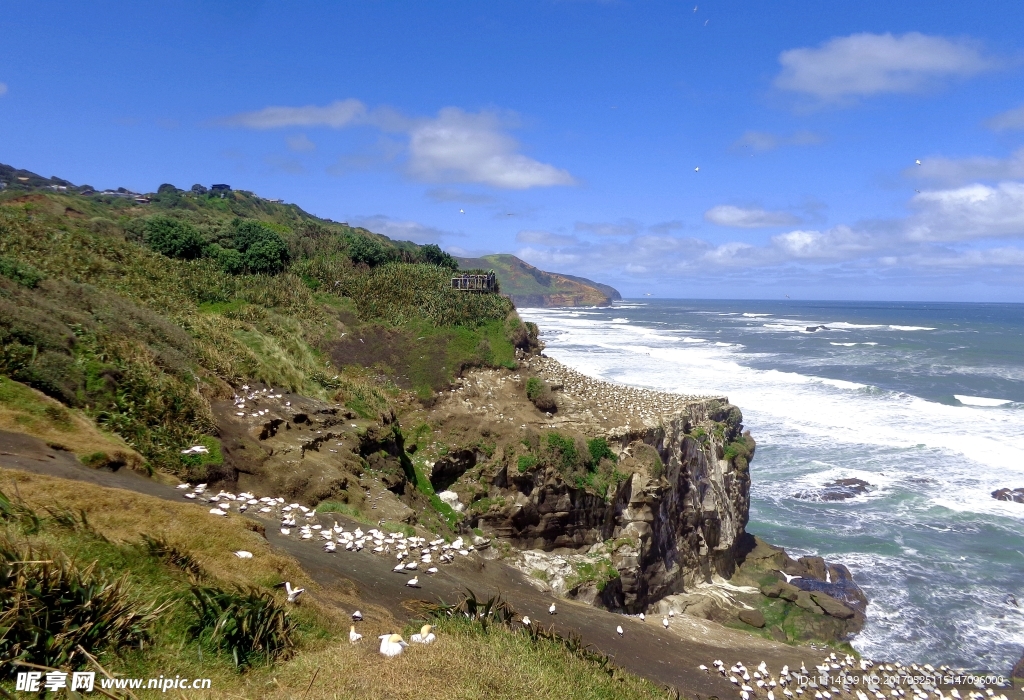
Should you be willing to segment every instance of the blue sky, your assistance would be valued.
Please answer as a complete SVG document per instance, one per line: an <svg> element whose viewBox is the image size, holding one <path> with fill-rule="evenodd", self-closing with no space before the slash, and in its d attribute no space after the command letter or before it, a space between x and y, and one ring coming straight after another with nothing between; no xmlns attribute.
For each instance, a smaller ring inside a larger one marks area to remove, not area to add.
<svg viewBox="0 0 1024 700"><path fill-rule="evenodd" d="M18 3L0 1L0 162L96 186L151 191L165 181L181 187L219 182L298 204L311 213L464 254L511 252L543 268L587 276L616 285L627 296L751 298L898 299L1024 301L1024 8L1020 3L631 2L627 1L276 3L272 2Z"/></svg>

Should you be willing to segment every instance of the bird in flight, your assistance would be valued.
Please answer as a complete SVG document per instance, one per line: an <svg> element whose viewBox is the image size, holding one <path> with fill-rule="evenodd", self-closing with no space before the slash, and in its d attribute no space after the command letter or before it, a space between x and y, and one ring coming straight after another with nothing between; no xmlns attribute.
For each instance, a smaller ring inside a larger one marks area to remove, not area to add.
<svg viewBox="0 0 1024 700"><path fill-rule="evenodd" d="M464 209L460 209L460 214L465 214Z"/></svg>
<svg viewBox="0 0 1024 700"><path fill-rule="evenodd" d="M700 169L698 165L697 167L694 168L694 172L699 172Z"/></svg>
<svg viewBox="0 0 1024 700"><path fill-rule="evenodd" d="M698 10L698 6L695 5L694 9L693 7L693 11L695 14Z"/></svg>
<svg viewBox="0 0 1024 700"><path fill-rule="evenodd" d="M922 163L920 159L916 159L915 162L915 164L919 166L923 164Z"/></svg>

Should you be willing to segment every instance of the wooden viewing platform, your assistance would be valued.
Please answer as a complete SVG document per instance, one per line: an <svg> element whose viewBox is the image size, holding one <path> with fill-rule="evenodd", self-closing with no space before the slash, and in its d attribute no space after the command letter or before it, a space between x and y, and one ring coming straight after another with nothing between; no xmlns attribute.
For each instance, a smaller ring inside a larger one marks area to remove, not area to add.
<svg viewBox="0 0 1024 700"><path fill-rule="evenodd" d="M463 274L452 276L452 288L458 290L478 292L492 292L496 291L497 287L495 272L492 270L485 274Z"/></svg>

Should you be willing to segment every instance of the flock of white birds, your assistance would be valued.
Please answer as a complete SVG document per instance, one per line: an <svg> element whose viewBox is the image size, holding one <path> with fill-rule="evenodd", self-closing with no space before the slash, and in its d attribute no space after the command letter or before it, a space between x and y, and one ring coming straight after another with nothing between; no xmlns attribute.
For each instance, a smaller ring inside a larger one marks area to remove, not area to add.
<svg viewBox="0 0 1024 700"><path fill-rule="evenodd" d="M992 688L970 690L962 694L954 687L946 694L930 678L950 675L954 671L946 666L887 664L878 664L863 659L859 661L848 655L842 658L833 653L810 673L803 664L798 674L785 665L777 676L770 673L764 661L752 673L740 662L727 669L721 660L712 661L712 667L738 687L741 700L797 700L806 694L816 700L829 700L847 697L859 700L1008 700L1005 694L997 695ZM209 514L222 517L235 508L239 513L252 509L263 517L280 517L282 535L289 536L294 532L302 540L321 545L326 553L368 551L376 555L395 557L393 572L400 574L418 571L422 565L425 575L438 573L437 564L451 563L458 556L467 556L475 549L460 536L450 543L440 537L432 540L399 532L384 532L376 528L347 530L336 522L330 528L316 522L316 511L297 503L285 504L284 499L223 491L207 497L207 484L191 485L186 483L178 486L185 498L214 504ZM380 653L389 657L397 656L410 645L398 634L381 635ZM431 625L427 625L409 638L415 643L430 644L435 638ZM305 589L285 585L288 601L294 604ZM418 575L414 575L405 585L415 588L421 587ZM233 553L241 559L253 558L252 552L241 550ZM363 637L350 627L350 642L357 643ZM872 678L898 679L894 683L870 682ZM362 614L357 610L352 616L354 622L362 621ZM698 669L710 673L712 669L702 663ZM668 617L664 617L661 624L667 629L670 625ZM617 625L616 633L623 637L624 629ZM818 683L825 676L836 682ZM547 612L557 614L553 602ZM531 625L530 618L523 617L522 624ZM848 683L838 682L843 678L849 679Z"/></svg>
<svg viewBox="0 0 1024 700"><path fill-rule="evenodd" d="M958 672L946 666L935 668L929 664L878 664L866 659L855 660L850 654L842 658L833 652L810 672L803 663L797 673L784 665L777 675L771 673L763 660L752 674L740 661L727 668L722 660L713 660L711 669L702 663L698 669L710 674L713 669L738 687L741 700L762 697L766 700L796 699L804 696L822 700L847 697L864 700L1008 700L1005 694L996 694L995 690L979 685L963 694L955 687L950 688L947 695L941 688L942 682L958 676Z"/></svg>

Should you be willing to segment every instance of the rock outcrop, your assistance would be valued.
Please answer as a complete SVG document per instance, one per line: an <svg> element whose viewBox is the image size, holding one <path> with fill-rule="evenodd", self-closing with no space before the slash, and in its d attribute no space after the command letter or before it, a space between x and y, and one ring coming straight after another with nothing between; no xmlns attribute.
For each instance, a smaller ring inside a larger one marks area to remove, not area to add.
<svg viewBox="0 0 1024 700"><path fill-rule="evenodd" d="M608 557L618 576L604 585L600 599L610 607L638 613L655 600L716 576L729 578L737 565L737 547L748 519L750 481L747 463L753 452L753 439L742 431L740 411L722 398L688 402L684 410L667 418L662 426L609 434L606 439L619 454L621 468L630 470L626 479L603 495L570 483L553 467L519 473L505 469L495 476L495 485L502 490L504 504L481 513L472 525L521 549L584 551L602 542L609 548Z"/></svg>

